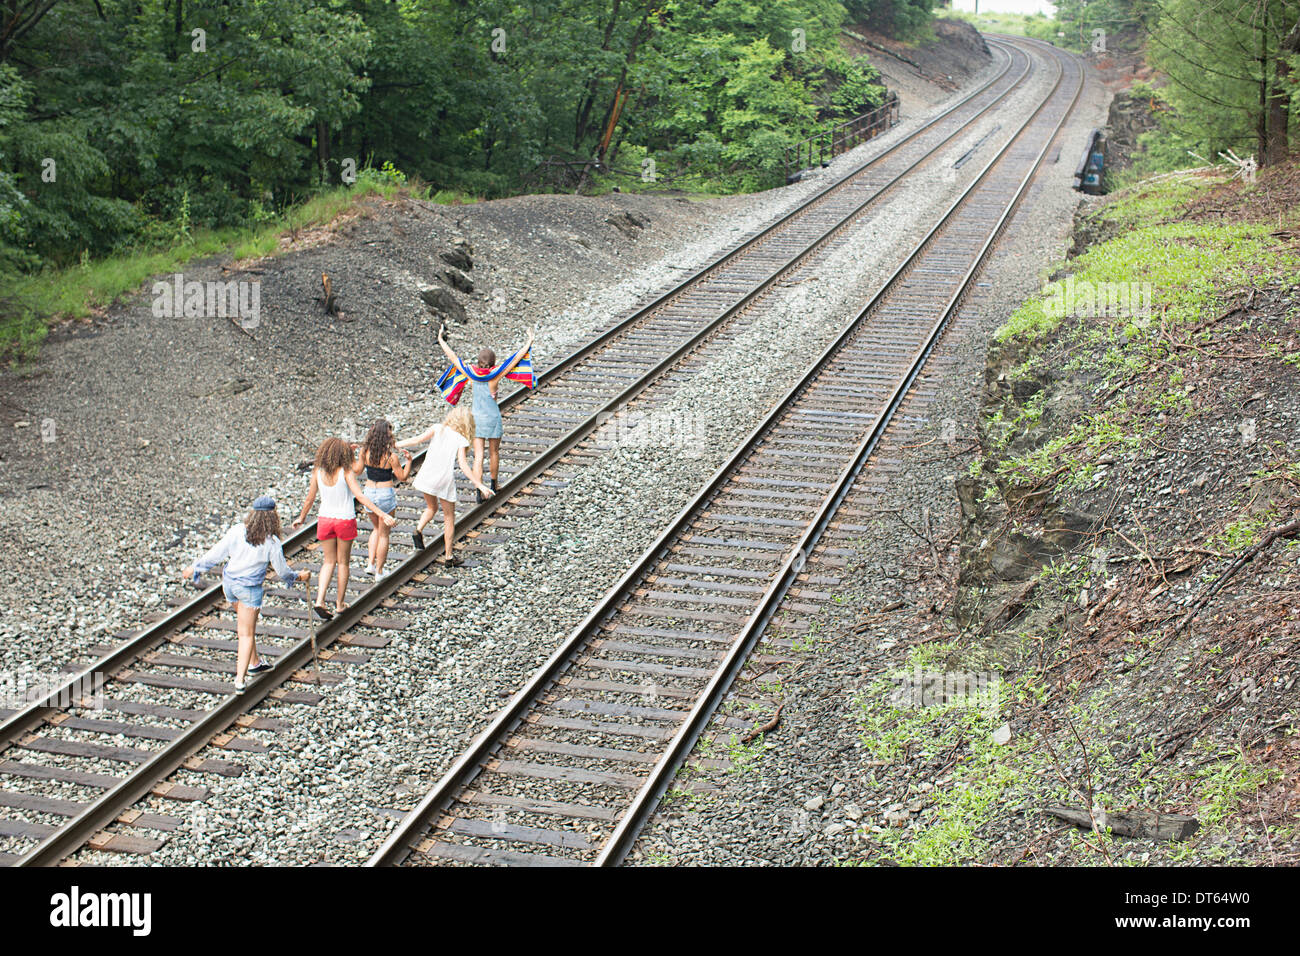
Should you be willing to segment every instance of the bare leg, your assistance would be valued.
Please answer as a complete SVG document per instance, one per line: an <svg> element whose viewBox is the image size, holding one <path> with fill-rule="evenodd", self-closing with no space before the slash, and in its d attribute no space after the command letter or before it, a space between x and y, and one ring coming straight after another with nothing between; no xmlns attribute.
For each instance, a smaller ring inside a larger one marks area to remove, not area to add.
<svg viewBox="0 0 1300 956"><path fill-rule="evenodd" d="M386 561L390 545L391 529L376 519L376 526L370 540L374 543L373 557L372 562L377 574L382 572ZM395 514L395 511L389 513Z"/></svg>
<svg viewBox="0 0 1300 956"><path fill-rule="evenodd" d="M490 479L495 482L498 477L500 459L499 452L501 438L488 439L490 458Z"/></svg>
<svg viewBox="0 0 1300 956"><path fill-rule="evenodd" d="M350 575L350 560L353 541L339 540L337 549L338 561L338 577L336 610L341 612L347 606L346 595L347 586Z"/></svg>
<svg viewBox="0 0 1300 956"><path fill-rule="evenodd" d="M483 474L484 452L484 439L477 437L473 441L474 455L474 460L472 470L472 477L475 482L481 482Z"/></svg>
<svg viewBox="0 0 1300 956"><path fill-rule="evenodd" d="M376 562L379 546L379 533L382 526L378 519L371 513L370 518L370 522L372 530L368 537L367 546L368 557L367 566L374 567L377 571L379 566Z"/></svg>
<svg viewBox="0 0 1300 956"><path fill-rule="evenodd" d="M320 571L316 604L324 607L327 590L337 561L337 539L332 538L321 541L322 566Z"/></svg>
<svg viewBox="0 0 1300 956"><path fill-rule="evenodd" d="M255 640L255 631L260 609L239 602L236 607L238 644L236 675L236 682L243 683L248 669L257 655Z"/></svg>
<svg viewBox="0 0 1300 956"><path fill-rule="evenodd" d="M453 547L455 523L455 503L440 498L444 522L444 548L446 557L451 558L453 554Z"/></svg>
<svg viewBox="0 0 1300 956"><path fill-rule="evenodd" d="M416 532L422 532L424 529L434 517L436 512L436 498L429 494L423 494L426 506L416 526Z"/></svg>

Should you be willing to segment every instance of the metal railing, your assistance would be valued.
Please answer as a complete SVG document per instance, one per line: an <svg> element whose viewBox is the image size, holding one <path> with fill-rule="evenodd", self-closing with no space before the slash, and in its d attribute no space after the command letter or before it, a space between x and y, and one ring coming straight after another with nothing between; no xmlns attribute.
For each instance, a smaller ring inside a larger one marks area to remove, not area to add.
<svg viewBox="0 0 1300 956"><path fill-rule="evenodd" d="M817 132L785 148L785 176L787 184L791 183L798 172L813 165L826 166L833 157L883 132L897 123L899 116L899 99L896 91L889 91L884 102L870 111Z"/></svg>

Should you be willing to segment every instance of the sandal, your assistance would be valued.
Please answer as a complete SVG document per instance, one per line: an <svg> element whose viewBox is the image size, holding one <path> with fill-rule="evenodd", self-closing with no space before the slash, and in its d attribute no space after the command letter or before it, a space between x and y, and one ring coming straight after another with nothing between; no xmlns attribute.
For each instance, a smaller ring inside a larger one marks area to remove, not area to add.
<svg viewBox="0 0 1300 956"><path fill-rule="evenodd" d="M423 551L425 547L425 542L422 532L418 531L412 531L412 537L414 546L417 551Z"/></svg>
<svg viewBox="0 0 1300 956"><path fill-rule="evenodd" d="M446 567L457 567L463 565L464 559L457 555L454 555L450 557L445 556L438 559L438 563Z"/></svg>
<svg viewBox="0 0 1300 956"><path fill-rule="evenodd" d="M335 614L340 614L347 610L350 606L347 602L341 605L335 607Z"/></svg>
<svg viewBox="0 0 1300 956"><path fill-rule="evenodd" d="M322 604L316 604L313 608L318 617L326 621L331 620L335 614Z"/></svg>

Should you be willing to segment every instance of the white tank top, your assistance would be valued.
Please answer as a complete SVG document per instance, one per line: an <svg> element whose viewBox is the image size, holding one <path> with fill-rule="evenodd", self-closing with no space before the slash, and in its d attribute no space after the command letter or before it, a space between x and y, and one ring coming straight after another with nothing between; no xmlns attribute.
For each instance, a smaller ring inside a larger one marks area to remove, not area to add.
<svg viewBox="0 0 1300 956"><path fill-rule="evenodd" d="M326 484L326 476L323 470L317 470L317 477L320 499L319 518L325 518L347 520L355 518L354 498L344 475L344 470L340 469L335 476L335 482L332 487Z"/></svg>

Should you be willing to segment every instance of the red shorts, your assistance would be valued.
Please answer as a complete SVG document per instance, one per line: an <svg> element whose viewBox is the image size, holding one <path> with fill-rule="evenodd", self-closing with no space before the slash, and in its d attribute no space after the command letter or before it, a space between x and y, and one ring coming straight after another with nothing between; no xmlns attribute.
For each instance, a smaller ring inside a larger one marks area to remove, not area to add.
<svg viewBox="0 0 1300 956"><path fill-rule="evenodd" d="M317 527L317 540L337 539L343 541L352 541L358 537L358 525L355 519L318 518Z"/></svg>

